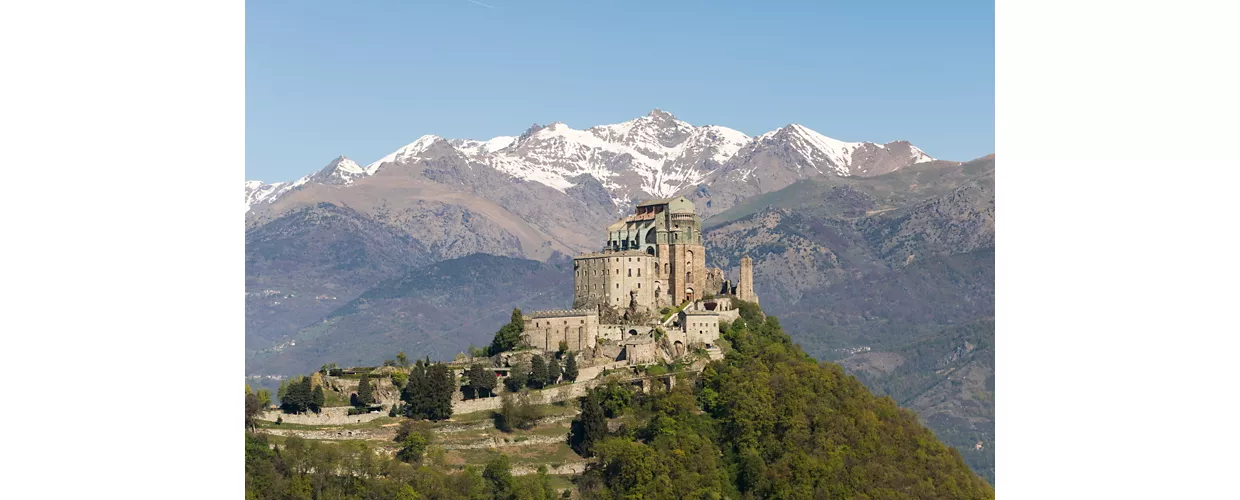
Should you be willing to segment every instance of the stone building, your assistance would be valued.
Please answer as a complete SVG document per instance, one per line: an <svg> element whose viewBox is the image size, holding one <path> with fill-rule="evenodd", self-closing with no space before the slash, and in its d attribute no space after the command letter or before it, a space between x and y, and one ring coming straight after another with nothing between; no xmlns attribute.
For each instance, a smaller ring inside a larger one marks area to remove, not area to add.
<svg viewBox="0 0 1240 500"><path fill-rule="evenodd" d="M609 226L603 251L579 256L574 259L575 275L574 306L581 307L604 304L621 309L631 306L653 310L690 301L718 290L708 290L705 252L701 232L701 221L692 202L682 196L673 198L652 200L638 204L634 213Z"/></svg>
<svg viewBox="0 0 1240 500"><path fill-rule="evenodd" d="M529 346L546 351L557 351L561 341L567 342L569 351L577 352L590 349L595 346L599 331L598 313L594 310L553 310L551 311L540 311L524 318L525 326L523 336Z"/></svg>
<svg viewBox="0 0 1240 500"><path fill-rule="evenodd" d="M740 264L740 280L736 292L736 296L741 300L757 303L758 298L753 288L753 263L750 257L747 255L742 257Z"/></svg>
<svg viewBox="0 0 1240 500"><path fill-rule="evenodd" d="M718 326L721 320L733 321L738 315L731 297L757 302L753 287L753 262L748 256L742 257L738 282L729 281L720 269L707 269L700 219L693 203L683 197L647 201L636 205L634 213L608 226L606 240L601 251L578 255L574 260L574 309L535 312L525 317L523 338L526 345L544 351L557 351L562 341L574 352L593 350L594 354L618 348L606 358L615 355L631 364L647 364L680 357L696 347L714 348L719 338ZM663 321L657 311L664 307L682 306L682 310ZM703 302L702 296L723 295Z"/></svg>

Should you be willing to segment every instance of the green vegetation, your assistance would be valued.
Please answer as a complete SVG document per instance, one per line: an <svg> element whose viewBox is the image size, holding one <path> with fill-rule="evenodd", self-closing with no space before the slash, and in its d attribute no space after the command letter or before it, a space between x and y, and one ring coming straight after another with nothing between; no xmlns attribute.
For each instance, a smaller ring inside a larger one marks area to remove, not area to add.
<svg viewBox="0 0 1240 500"><path fill-rule="evenodd" d="M495 416L496 427L505 432L512 432L516 429L528 430L534 426L541 413L538 408L530 403L529 390L523 390L516 394L508 393L503 396L501 410Z"/></svg>
<svg viewBox="0 0 1240 500"><path fill-rule="evenodd" d="M531 360L531 370L528 383L531 388L540 389L546 385L548 375L546 363L542 357L538 355L534 355Z"/></svg>
<svg viewBox="0 0 1240 500"><path fill-rule="evenodd" d="M273 450L266 438L247 432L247 498L556 498L546 466L571 449L589 460L584 473L573 482L580 499L662 498L994 498L994 489L969 469L957 451L942 444L910 411L899 408L891 398L876 396L837 365L816 362L789 339L776 318L755 307L741 307L740 319L720 326L728 349L724 359L709 363L695 380L683 379L669 390L655 383L648 394L621 380L612 380L589 391L579 401L580 411L568 430L569 444L536 445L514 455L499 455L482 448L453 449L451 467L430 429L444 425L401 419L391 459L370 451L365 444L316 444L289 437ZM520 394L504 394L501 410L493 414L496 427L514 435L504 441L516 444L535 437L563 435L564 428L538 428L541 413L572 410L531 404L525 385L536 383L533 363L512 373L525 375ZM408 416L436 420L433 396L456 385L446 365L417 361L402 394ZM934 365L944 346L918 346L925 359L911 361L918 367ZM476 428L486 416L468 415L449 424L459 433ZM463 444L489 438L483 429L476 434L448 439ZM513 475L515 463L530 468L541 466L537 474ZM541 463L522 462L521 453L537 453ZM655 371L676 372L684 367L657 365ZM544 360L542 384L547 384L549 366ZM472 381L477 376L474 364L465 375ZM258 397L247 390L247 402ZM576 364L570 355L564 365ZM247 403L247 429L251 427Z"/></svg>
<svg viewBox="0 0 1240 500"><path fill-rule="evenodd" d="M752 311L730 325L725 335L734 348L726 357L707 366L695 388L682 383L673 390L633 398L633 422L629 429L597 440L588 431L592 445L586 450L595 456L579 484L583 498L968 498L994 498L994 489L966 467L959 453L937 441L912 412L898 408L890 398L877 398L835 364L819 364L793 344L774 317L762 318ZM603 386L596 392L605 393L616 389Z"/></svg>
<svg viewBox="0 0 1240 500"><path fill-rule="evenodd" d="M404 404L405 416L416 419L443 420L452 416L452 397L458 387L452 372L447 366L441 363L431 363L420 360L411 368L408 382L401 392L401 399Z"/></svg>
<svg viewBox="0 0 1240 500"><path fill-rule="evenodd" d="M570 445L582 456L589 457L593 455L592 451L595 443L607 436L607 425L604 411L599 402L597 391L590 391L581 402L581 413L579 418L574 421L570 434Z"/></svg>
<svg viewBox="0 0 1240 500"><path fill-rule="evenodd" d="M521 341L521 335L524 329L524 323L521 311L517 308L514 308L510 318L510 322L502 326L495 335L489 351L489 355L494 355L511 350L519 345Z"/></svg>
<svg viewBox="0 0 1240 500"><path fill-rule="evenodd" d="M307 411L319 412L325 399L321 385L313 386L311 377L300 376L286 379L282 382L278 390L277 395L281 403L281 409L286 413L303 413Z"/></svg>
<svg viewBox="0 0 1240 500"><path fill-rule="evenodd" d="M577 364L574 353L568 353L563 370L563 379L570 381L576 381L579 373L578 365Z"/></svg>
<svg viewBox="0 0 1240 500"><path fill-rule="evenodd" d="M545 386L550 386L558 383L562 375L562 370L560 364L554 357L548 360L546 368L546 377L544 383Z"/></svg>
<svg viewBox="0 0 1240 500"><path fill-rule="evenodd" d="M485 369L482 364L474 364L464 373L468 381L468 386L473 392L475 397L483 397L484 391L487 397L492 396L498 382L496 375L489 370Z"/></svg>
<svg viewBox="0 0 1240 500"><path fill-rule="evenodd" d="M401 447L395 455L398 460L407 463L414 463L420 461L431 440L431 434L428 428L412 420L402 420L394 440Z"/></svg>
<svg viewBox="0 0 1240 500"><path fill-rule="evenodd" d="M353 401L354 406L365 407L374 403L373 389L370 383L369 374L363 374L359 382L355 400Z"/></svg>
<svg viewBox="0 0 1240 500"><path fill-rule="evenodd" d="M431 454L425 454L411 464L379 454L365 442L319 442L290 437L281 440L283 445L266 435L246 432L245 441L245 498L254 500L351 498L376 499L513 500L517 499L550 500L557 497L544 468L534 475L513 476L508 456L495 455L481 472L478 467L469 467L462 471L454 471Z"/></svg>

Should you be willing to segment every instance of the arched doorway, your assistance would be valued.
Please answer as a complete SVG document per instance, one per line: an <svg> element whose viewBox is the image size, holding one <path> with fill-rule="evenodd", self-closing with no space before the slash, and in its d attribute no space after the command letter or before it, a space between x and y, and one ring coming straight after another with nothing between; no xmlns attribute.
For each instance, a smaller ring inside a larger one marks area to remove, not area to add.
<svg viewBox="0 0 1240 500"><path fill-rule="evenodd" d="M686 287L686 301L690 301L694 300L695 294L694 296L694 291L692 287L688 287L687 289Z"/></svg>
<svg viewBox="0 0 1240 500"><path fill-rule="evenodd" d="M683 356L685 351L684 344L680 341L675 341L674 344L674 350L677 357Z"/></svg>

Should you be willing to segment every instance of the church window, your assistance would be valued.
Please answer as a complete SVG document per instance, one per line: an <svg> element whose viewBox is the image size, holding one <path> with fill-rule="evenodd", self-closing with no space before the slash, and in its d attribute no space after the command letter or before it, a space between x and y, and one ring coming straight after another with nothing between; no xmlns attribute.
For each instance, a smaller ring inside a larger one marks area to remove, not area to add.
<svg viewBox="0 0 1240 500"><path fill-rule="evenodd" d="M641 282L637 283L637 288L639 288L640 290L641 286L641 283L639 283Z"/></svg>
<svg viewBox="0 0 1240 500"><path fill-rule="evenodd" d="M641 270L639 267L637 270L637 277L640 277L641 275Z"/></svg>
<svg viewBox="0 0 1240 500"><path fill-rule="evenodd" d="M617 289L621 286L620 285L619 283L616 283L616 287Z"/></svg>
<svg viewBox="0 0 1240 500"><path fill-rule="evenodd" d="M628 268L628 277L632 277L633 273L631 272L634 271L630 268L629 270Z"/></svg>

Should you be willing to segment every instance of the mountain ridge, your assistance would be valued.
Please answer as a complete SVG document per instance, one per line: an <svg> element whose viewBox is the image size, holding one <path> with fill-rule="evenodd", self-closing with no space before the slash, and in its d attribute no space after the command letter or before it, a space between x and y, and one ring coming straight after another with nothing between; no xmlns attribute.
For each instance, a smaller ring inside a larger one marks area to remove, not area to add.
<svg viewBox="0 0 1240 500"><path fill-rule="evenodd" d="M535 124L518 136L499 136L489 139L450 139L428 133L361 168L351 161L337 166L343 156L316 172L291 182L246 181L247 212L259 205L269 204L309 183L332 183L347 186L360 177L371 176L393 164L404 164L434 156L427 153L439 141L476 164L507 174L517 180L539 183L563 193L579 184L582 174L595 178L607 191L618 214L643 198L660 198L687 193L712 182L721 172L739 172L727 181L741 184L754 177L760 167L769 167L770 161L734 161L739 154L748 159L772 149L784 149L781 159L800 172L798 178L826 175L874 175L934 159L903 140L885 144L838 141L796 123L753 137L721 125L693 126L658 108L646 115L616 124L596 125L578 131L561 122L544 125ZM778 189L788 183L776 180L767 191Z"/></svg>

